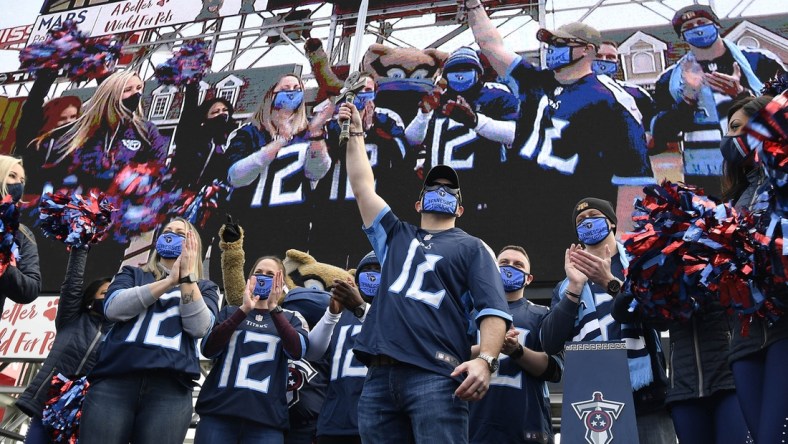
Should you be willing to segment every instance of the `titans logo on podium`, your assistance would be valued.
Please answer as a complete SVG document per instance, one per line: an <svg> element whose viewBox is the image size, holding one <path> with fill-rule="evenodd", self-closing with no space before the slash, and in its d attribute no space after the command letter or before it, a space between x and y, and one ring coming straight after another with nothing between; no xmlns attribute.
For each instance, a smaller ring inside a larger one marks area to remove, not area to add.
<svg viewBox="0 0 788 444"><path fill-rule="evenodd" d="M578 417L583 423L586 429L585 439L588 444L610 444L613 440L613 425L619 415L624 409L625 403L613 401L605 400L602 392L595 391L590 400L576 402L571 404Z"/></svg>

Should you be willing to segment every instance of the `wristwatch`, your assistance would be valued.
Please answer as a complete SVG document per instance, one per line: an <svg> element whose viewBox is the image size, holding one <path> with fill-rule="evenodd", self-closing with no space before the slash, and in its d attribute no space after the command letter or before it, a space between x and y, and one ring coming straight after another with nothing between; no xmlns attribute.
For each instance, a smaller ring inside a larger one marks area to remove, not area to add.
<svg viewBox="0 0 788 444"><path fill-rule="evenodd" d="M277 305L274 309L270 310L270 313L273 314L277 314L283 312L283 311L282 307Z"/></svg>
<svg viewBox="0 0 788 444"><path fill-rule="evenodd" d="M495 373L499 368L499 360L496 358L486 354L480 353L477 357L477 359L481 359L487 362L489 373Z"/></svg>
<svg viewBox="0 0 788 444"><path fill-rule="evenodd" d="M352 312L356 318L360 319L364 316L366 309L366 303L363 303L352 309Z"/></svg>
<svg viewBox="0 0 788 444"><path fill-rule="evenodd" d="M611 295L611 296L615 296L620 292L621 288L621 283L615 278L608 282L607 287L607 293Z"/></svg>
<svg viewBox="0 0 788 444"><path fill-rule="evenodd" d="M196 283L198 282L197 275L193 273L192 273L180 278L178 282L178 284L191 283Z"/></svg>

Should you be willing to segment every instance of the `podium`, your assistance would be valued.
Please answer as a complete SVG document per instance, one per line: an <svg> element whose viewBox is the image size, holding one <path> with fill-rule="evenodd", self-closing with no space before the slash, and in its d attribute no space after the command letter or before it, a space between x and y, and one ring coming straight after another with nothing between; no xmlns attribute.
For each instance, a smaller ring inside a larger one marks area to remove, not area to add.
<svg viewBox="0 0 788 444"><path fill-rule="evenodd" d="M592 342L567 342L565 349L565 369L563 375L563 399L561 425L561 441L568 443L607 444L639 444L626 349L624 341L594 341Z"/></svg>

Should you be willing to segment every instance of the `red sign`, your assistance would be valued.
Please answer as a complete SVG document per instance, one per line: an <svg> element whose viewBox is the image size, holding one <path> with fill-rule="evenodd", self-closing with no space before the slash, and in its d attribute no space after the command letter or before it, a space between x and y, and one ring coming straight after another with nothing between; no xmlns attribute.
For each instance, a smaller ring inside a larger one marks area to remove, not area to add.
<svg viewBox="0 0 788 444"><path fill-rule="evenodd" d="M33 28L32 24L28 25L24 25L10 28L0 29L0 49L4 49L14 44L26 42L30 36Z"/></svg>

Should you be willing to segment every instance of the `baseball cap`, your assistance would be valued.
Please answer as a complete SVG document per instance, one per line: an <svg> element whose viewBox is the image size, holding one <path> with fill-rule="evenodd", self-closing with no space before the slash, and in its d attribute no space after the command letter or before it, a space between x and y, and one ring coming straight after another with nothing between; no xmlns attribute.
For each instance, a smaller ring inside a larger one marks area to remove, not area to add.
<svg viewBox="0 0 788 444"><path fill-rule="evenodd" d="M581 200L575 205L572 216L572 226L574 229L577 225L576 221L577 217L580 213L589 209L595 209L599 211L608 219L613 223L617 225L617 218L612 203L606 200L589 197Z"/></svg>
<svg viewBox="0 0 788 444"><path fill-rule="evenodd" d="M460 188L458 176L455 170L451 167L447 165L437 165L430 169L430 170L426 176L424 182L424 186L429 186L435 184L438 179L445 179L449 181L449 185L453 188Z"/></svg>
<svg viewBox="0 0 788 444"><path fill-rule="evenodd" d="M471 47L461 47L450 54L448 58L444 63L443 68L444 71L448 71L459 66L468 66L472 67L481 73L483 72L483 67L478 54Z"/></svg>
<svg viewBox="0 0 788 444"><path fill-rule="evenodd" d="M706 5L690 5L678 10L674 15L671 23L677 35L681 36L681 27L688 21L698 18L707 18L719 26L721 26L718 18L712 9L712 8Z"/></svg>
<svg viewBox="0 0 788 444"><path fill-rule="evenodd" d="M537 33L537 39L541 42L549 44L556 44L569 43L572 41L580 41L595 45L598 49L602 42L602 37L598 30L588 25L578 22L573 22L564 25L553 31L542 28Z"/></svg>

